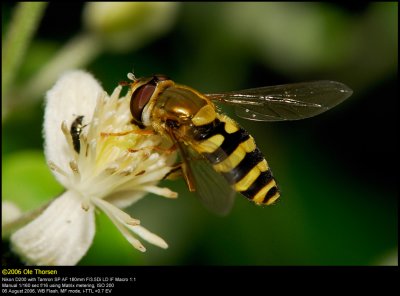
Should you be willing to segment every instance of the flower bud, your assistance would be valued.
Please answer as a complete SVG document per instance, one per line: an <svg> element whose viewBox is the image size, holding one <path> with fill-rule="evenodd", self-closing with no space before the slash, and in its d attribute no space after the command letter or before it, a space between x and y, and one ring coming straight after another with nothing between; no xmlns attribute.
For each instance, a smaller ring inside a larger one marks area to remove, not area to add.
<svg viewBox="0 0 400 296"><path fill-rule="evenodd" d="M133 50L156 38L170 29L175 19L178 3L166 2L90 2L86 4L83 13L83 20L86 27L102 41L103 41L107 48L118 52Z"/></svg>

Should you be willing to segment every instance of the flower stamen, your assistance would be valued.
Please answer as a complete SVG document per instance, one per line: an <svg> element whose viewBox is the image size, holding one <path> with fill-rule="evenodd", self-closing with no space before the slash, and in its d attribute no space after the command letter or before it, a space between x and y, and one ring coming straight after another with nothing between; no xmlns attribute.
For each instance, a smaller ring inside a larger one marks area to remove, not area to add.
<svg viewBox="0 0 400 296"><path fill-rule="evenodd" d="M66 177L68 176L64 170L63 170L52 161L48 161L48 165L50 169Z"/></svg>
<svg viewBox="0 0 400 296"><path fill-rule="evenodd" d="M74 160L73 160L69 162L69 165L71 169L74 173L74 174L78 175L80 174L79 172L79 168L77 162Z"/></svg>
<svg viewBox="0 0 400 296"><path fill-rule="evenodd" d="M82 201L81 206L83 210L87 212L90 208L90 205L88 200L86 199Z"/></svg>
<svg viewBox="0 0 400 296"><path fill-rule="evenodd" d="M128 214L111 204L101 199L95 198L91 200L98 206L106 213L108 213L112 215L121 222L125 223L126 224L134 226L140 224L140 220L133 218Z"/></svg>
<svg viewBox="0 0 400 296"><path fill-rule="evenodd" d="M121 176L128 176L132 174L134 170L134 168L130 167L127 168L119 173Z"/></svg>
<svg viewBox="0 0 400 296"><path fill-rule="evenodd" d="M119 165L114 163L114 164L111 165L105 169L106 172L112 175L112 174L116 173L117 169L118 171L120 167Z"/></svg>
<svg viewBox="0 0 400 296"><path fill-rule="evenodd" d="M75 151L74 152L73 154L77 153L76 152L74 148L74 146L72 136L69 128L66 121L64 120L61 125L61 129L66 139L68 146L71 150L71 151Z"/></svg>
<svg viewBox="0 0 400 296"><path fill-rule="evenodd" d="M94 197L93 201L110 219L131 245L140 251L145 253L146 248L142 245L140 241L133 237L132 233L128 231L137 226L140 222L140 221L132 218L127 214L105 201ZM129 217L129 220L121 221L122 217L120 217L125 215ZM124 224L120 222L126 223Z"/></svg>
<svg viewBox="0 0 400 296"><path fill-rule="evenodd" d="M142 186L138 187L138 190L142 190L148 192L158 195L173 199L178 197L178 193L175 192L170 190L169 188L163 187L163 188L155 186L149 185L147 186Z"/></svg>

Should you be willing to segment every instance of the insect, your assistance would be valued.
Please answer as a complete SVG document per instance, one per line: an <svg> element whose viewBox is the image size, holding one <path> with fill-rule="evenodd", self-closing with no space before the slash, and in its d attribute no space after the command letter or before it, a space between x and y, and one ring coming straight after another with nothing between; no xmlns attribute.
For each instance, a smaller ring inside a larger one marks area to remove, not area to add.
<svg viewBox="0 0 400 296"><path fill-rule="evenodd" d="M253 137L231 118L219 112L214 104L216 102L236 106L236 115L246 119L260 121L274 121L303 119L322 113L340 103L352 94L352 90L343 84L335 81L318 81L256 88L238 91L209 94L203 94L190 87L177 84L163 74L145 78L136 78L131 72L128 76L131 94L130 109L134 122L144 130L149 129L169 139L178 150L182 161L180 169L190 191L194 191L206 207L217 213L226 214L232 206L236 191L258 205L269 205L275 202L280 196L277 184L265 158L257 146Z"/></svg>
<svg viewBox="0 0 400 296"><path fill-rule="evenodd" d="M73 146L75 151L79 154L80 152L80 135L84 126L83 127L82 123L84 116L80 116L82 115L79 116L78 115L72 123L70 128L70 132L72 139Z"/></svg>

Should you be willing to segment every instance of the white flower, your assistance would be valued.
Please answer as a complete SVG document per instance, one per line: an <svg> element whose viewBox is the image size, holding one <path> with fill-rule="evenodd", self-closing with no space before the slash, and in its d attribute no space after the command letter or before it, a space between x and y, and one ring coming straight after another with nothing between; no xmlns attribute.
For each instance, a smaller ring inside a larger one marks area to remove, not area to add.
<svg viewBox="0 0 400 296"><path fill-rule="evenodd" d="M165 143L160 136L129 133L122 136L104 135L110 133L138 130L131 122L129 103L129 92L124 98L119 98L122 87L118 86L110 97L104 92L98 82L89 74L82 71L73 71L64 75L47 94L44 125L45 153L49 165L58 181L66 188L65 192L48 206L41 215L27 225L15 232L11 237L13 251L20 255L28 264L41 265L75 265L85 254L91 245L95 232L95 207L105 213L129 242L138 250L145 251L144 247L134 234L161 248L167 248L165 241L139 225L140 222L121 210L135 202L148 192L171 198L176 197L176 193L166 188L156 187L157 183L169 172L177 154L165 152L161 149L152 149L152 147L163 145L168 147L169 143ZM77 131L71 133L71 124L79 124L78 116L83 116L81 125L76 125Z"/></svg>

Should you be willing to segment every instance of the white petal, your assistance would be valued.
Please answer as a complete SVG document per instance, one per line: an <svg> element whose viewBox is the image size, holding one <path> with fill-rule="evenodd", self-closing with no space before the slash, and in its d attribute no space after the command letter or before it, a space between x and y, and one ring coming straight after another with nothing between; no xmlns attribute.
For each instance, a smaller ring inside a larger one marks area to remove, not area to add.
<svg viewBox="0 0 400 296"><path fill-rule="evenodd" d="M29 264L36 265L75 265L85 255L91 244L95 233L94 212L94 207L91 207L86 211L82 209L81 197L77 196L75 192L68 191L59 197L36 219L16 232L11 236L11 240L13 251Z"/></svg>
<svg viewBox="0 0 400 296"><path fill-rule="evenodd" d="M160 237L153 233L149 231L145 228L141 226L137 225L139 226L129 226L128 228L147 241L152 244L165 249L169 247L168 246L166 242Z"/></svg>
<svg viewBox="0 0 400 296"><path fill-rule="evenodd" d="M66 72L59 80L58 80L51 90L46 93L46 102L44 126L45 148L45 155L48 161L51 161L65 171L69 171L69 162L72 158L71 152L67 144L66 139L61 129L62 122L66 121L68 129L77 116L84 115L83 122L85 125L91 121L96 105L98 97L104 93L102 88L92 75L83 71L77 71ZM65 181L59 174L55 174L57 179L65 186Z"/></svg>

